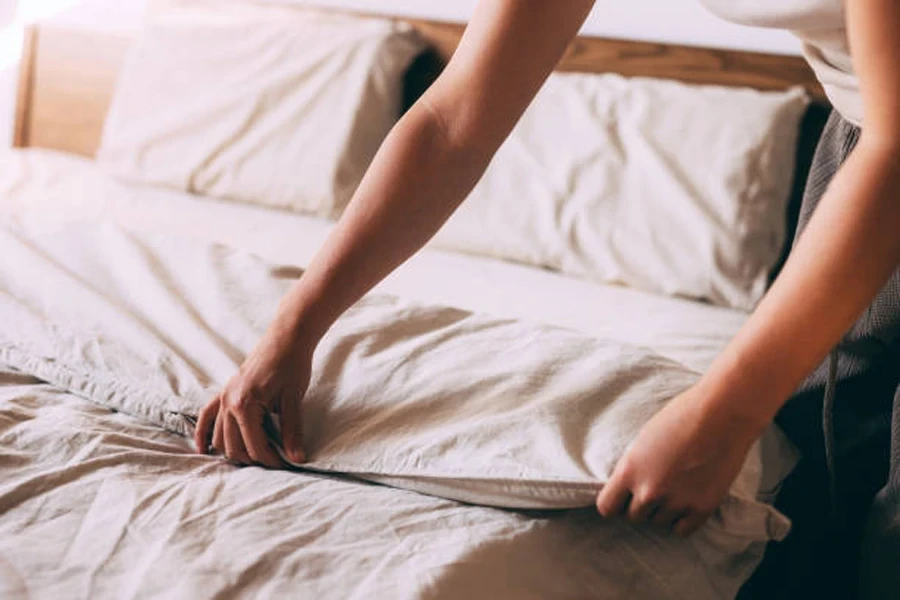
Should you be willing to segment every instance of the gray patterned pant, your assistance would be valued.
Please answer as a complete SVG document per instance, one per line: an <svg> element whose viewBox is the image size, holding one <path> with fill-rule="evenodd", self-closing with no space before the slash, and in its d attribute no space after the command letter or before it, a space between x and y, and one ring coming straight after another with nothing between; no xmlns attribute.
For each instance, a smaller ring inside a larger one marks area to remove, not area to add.
<svg viewBox="0 0 900 600"><path fill-rule="evenodd" d="M785 483L776 505L794 521L793 533L781 544L770 544L763 564L738 598L900 598L900 338L900 272L899 268L833 352L833 364L828 360L817 367L775 419L801 450L804 459ZM820 139L806 187L798 228L800 236L833 177L857 143L861 131L833 112ZM831 387L833 402L824 401Z"/></svg>

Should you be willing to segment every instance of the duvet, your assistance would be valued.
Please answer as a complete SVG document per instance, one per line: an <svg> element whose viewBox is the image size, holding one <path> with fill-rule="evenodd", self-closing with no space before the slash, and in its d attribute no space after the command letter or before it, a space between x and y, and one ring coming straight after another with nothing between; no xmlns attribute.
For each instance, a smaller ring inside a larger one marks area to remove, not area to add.
<svg viewBox="0 0 900 600"><path fill-rule="evenodd" d="M11 225L0 230L0 364L6 365L0 391L0 589L14 596L233 596L249 594L300 597L476 597L731 598L758 562L767 541L785 536L790 523L767 504L761 451L754 449L723 507L699 533L684 540L597 517L590 505L642 422L697 378L693 371L643 349L566 330L379 296L366 298L337 323L317 351L311 388L304 402L304 437L310 462L290 471L236 468L216 458L194 454L187 439L197 411L231 375L268 322L281 295L301 271L267 264L243 252L144 234L128 234L110 226L77 226L49 234Z"/></svg>

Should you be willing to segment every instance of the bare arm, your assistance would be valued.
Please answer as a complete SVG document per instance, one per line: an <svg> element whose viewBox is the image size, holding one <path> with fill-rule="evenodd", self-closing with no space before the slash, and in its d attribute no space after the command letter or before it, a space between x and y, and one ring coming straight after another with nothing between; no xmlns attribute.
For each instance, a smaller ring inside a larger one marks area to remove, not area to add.
<svg viewBox="0 0 900 600"><path fill-rule="evenodd" d="M299 402L307 386L310 356L322 335L345 310L428 241L469 193L486 168L490 160L553 69L590 10L594 0L481 0L451 61L439 78L393 129L381 147L348 208L299 281L283 298L276 318L261 341L223 391L200 415L196 436L198 450L205 451L213 425L212 446L236 462L277 466L279 462L266 443L262 422L267 410L280 411L286 451L296 460L302 460L299 435Z"/></svg>
<svg viewBox="0 0 900 600"><path fill-rule="evenodd" d="M900 262L900 36L900 5L894 0L850 0L847 4L849 35L864 100L865 122L859 142L831 184L780 277L742 331L718 361L707 379L712 387L748 386L756 395L743 405L751 419L766 424L802 380L826 355L870 303Z"/></svg>
<svg viewBox="0 0 900 600"><path fill-rule="evenodd" d="M678 397L648 423L616 469L614 476L598 497L598 510L608 516L626 513L635 522L649 521L684 534L695 530L721 502L743 463L751 445L801 382L825 356L871 301L900 263L900 36L900 4L893 0L847 0L850 41L864 101L865 122L860 141L831 184L778 279L751 318L697 386Z"/></svg>
<svg viewBox="0 0 900 600"><path fill-rule="evenodd" d="M593 2L588 0L557 2L550 0L484 0L479 3L459 47L444 73L391 132L342 218L297 285L285 299L285 311L297 321L295 325L315 337L320 336L342 312L422 246L432 237L479 180L493 155L548 76L587 15Z"/></svg>

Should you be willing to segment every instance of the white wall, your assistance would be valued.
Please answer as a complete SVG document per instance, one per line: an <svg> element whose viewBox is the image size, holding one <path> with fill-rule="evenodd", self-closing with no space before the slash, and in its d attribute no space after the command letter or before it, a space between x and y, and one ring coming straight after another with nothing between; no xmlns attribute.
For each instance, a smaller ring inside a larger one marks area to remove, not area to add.
<svg viewBox="0 0 900 600"><path fill-rule="evenodd" d="M599 0L583 30L585 34L627 39L647 40L692 45L791 54L799 53L799 45L788 33L743 27L722 22L706 12L696 0ZM27 6L32 15L39 16L58 6L79 2L80 6L61 11L53 19L69 26L106 31L133 31L139 28L149 0L19 0L20 6ZM330 6L451 21L465 21L478 0L269 0L274 2ZM11 31L0 29L0 147L7 146L11 139L17 63L9 44L19 39ZM0 14L7 12L12 0L0 0Z"/></svg>
<svg viewBox="0 0 900 600"><path fill-rule="evenodd" d="M786 54L798 54L801 46L791 35L784 32L744 27L727 23L710 14L697 0L598 0L582 32L587 34L614 38L655 41L700 46L737 49ZM362 11L375 11L387 14L397 14L453 21L465 21L478 0L304 0L308 4L345 7ZM274 0L283 3L291 3L297 0Z"/></svg>
<svg viewBox="0 0 900 600"><path fill-rule="evenodd" d="M746 27L727 23L709 13L697 0L598 0L582 31L586 34L625 39L647 40L690 45L758 51L785 54L800 54L800 43L787 32ZM461 22L466 21L478 0L267 0L272 3L316 5L347 8L367 12L402 15ZM107 30L138 28L146 6L151 0L87 0L77 9L65 11L54 19L77 26L92 27ZM19 0L29 2L42 0Z"/></svg>
<svg viewBox="0 0 900 600"><path fill-rule="evenodd" d="M0 0L0 28L4 27L12 21L16 11L16 2L13 0Z"/></svg>

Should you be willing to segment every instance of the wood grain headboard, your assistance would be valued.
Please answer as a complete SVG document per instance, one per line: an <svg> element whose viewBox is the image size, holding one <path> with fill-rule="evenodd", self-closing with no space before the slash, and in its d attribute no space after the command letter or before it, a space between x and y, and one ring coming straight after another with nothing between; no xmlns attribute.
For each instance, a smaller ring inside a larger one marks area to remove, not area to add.
<svg viewBox="0 0 900 600"><path fill-rule="evenodd" d="M14 144L18 147L43 147L89 156L95 155L116 81L131 40L125 37L62 28L40 23L27 32L20 77ZM693 83L745 86L766 90L775 90L797 85L803 86L816 100L825 98L822 89L802 57L707 49L663 44L612 40L592 37L579 37L572 44L558 66L560 71L613 72L628 76L647 76L673 79ZM463 25L404 19L419 31L433 48L432 60L417 61L419 73L412 72L409 78L423 87L455 50L464 29Z"/></svg>

